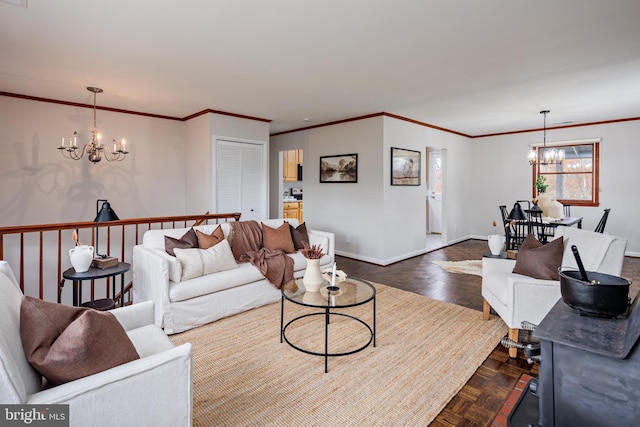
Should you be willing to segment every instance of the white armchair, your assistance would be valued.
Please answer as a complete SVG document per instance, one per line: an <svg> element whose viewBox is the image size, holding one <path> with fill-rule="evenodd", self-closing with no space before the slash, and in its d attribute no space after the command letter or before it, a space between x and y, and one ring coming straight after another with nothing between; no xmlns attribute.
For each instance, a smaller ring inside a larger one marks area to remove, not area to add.
<svg viewBox="0 0 640 427"><path fill-rule="evenodd" d="M6 261L0 261L0 323L2 330L0 337L0 404L69 404L70 426L146 426L157 425L190 426L192 419L192 351L190 343L174 347L162 330L154 325L153 302L149 301L113 310L113 314L123 326L139 355L140 359L85 377L53 387L43 388L43 377L29 364L24 353L20 333L20 310L22 295L15 277Z"/></svg>
<svg viewBox="0 0 640 427"><path fill-rule="evenodd" d="M561 297L559 281L537 279L512 272L516 260L484 257L482 261L482 278L483 318L488 321L491 307L500 316L509 328L509 338L516 341L523 320L538 325ZM571 245L576 245L586 270L599 272L617 276L621 273L627 241L617 237L571 227L558 227L555 238L564 237L563 245L562 268L579 269L571 250ZM508 351L511 357L517 357L517 348L512 348Z"/></svg>

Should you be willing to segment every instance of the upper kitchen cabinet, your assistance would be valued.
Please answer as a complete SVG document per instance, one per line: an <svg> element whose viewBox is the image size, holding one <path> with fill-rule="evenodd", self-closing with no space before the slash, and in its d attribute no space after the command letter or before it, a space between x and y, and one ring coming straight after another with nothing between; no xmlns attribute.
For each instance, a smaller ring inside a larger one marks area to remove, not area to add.
<svg viewBox="0 0 640 427"><path fill-rule="evenodd" d="M293 182L302 180L301 173L301 168L298 167L301 166L303 159L303 150L288 150L283 152L283 181L288 182Z"/></svg>

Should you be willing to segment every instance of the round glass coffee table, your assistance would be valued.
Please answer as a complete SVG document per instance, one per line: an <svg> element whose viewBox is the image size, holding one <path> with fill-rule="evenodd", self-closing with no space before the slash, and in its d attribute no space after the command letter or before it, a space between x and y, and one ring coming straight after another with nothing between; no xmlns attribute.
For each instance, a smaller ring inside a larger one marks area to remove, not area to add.
<svg viewBox="0 0 640 427"><path fill-rule="evenodd" d="M326 281L318 292L306 292L301 279L296 279L298 290L294 292L282 290L281 309L280 342L286 341L293 348L307 354L322 356L325 358L325 373L328 373L328 357L349 355L363 350L373 343L374 348L376 344L375 338L376 330L376 290L374 286L363 280L351 277L332 286ZM366 328L370 334L367 343L356 348L340 352L329 353L328 347L330 322L332 316L340 316L358 322ZM303 348L290 341L286 334L287 328L292 327L295 323L313 316L324 316L324 351L320 352ZM371 325L359 318L342 312L336 312L335 309L345 309L362 305L372 301L373 316ZM313 312L300 315L284 323L284 312L285 300L302 306L320 309Z"/></svg>

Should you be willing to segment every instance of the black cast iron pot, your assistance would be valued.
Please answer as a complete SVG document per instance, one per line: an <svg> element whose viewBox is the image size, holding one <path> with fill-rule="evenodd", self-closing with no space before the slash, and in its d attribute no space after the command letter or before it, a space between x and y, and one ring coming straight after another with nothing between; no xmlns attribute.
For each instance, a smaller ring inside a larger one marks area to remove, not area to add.
<svg viewBox="0 0 640 427"><path fill-rule="evenodd" d="M630 282L624 278L597 272L586 272L588 281L581 280L583 276L580 271L570 270L560 271L560 279L561 293L563 301L582 315L594 317L614 317L626 313L630 302L628 298Z"/></svg>

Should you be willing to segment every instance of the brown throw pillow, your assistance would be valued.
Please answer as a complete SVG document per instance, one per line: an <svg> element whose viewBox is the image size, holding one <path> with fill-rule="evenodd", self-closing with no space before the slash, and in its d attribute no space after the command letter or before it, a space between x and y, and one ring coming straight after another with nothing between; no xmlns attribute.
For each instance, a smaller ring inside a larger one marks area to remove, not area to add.
<svg viewBox="0 0 640 427"><path fill-rule="evenodd" d="M165 245L165 249L168 254L175 256L173 249L178 248L184 249L193 248L198 248L198 238L195 230L191 228L179 239L167 236L164 236Z"/></svg>
<svg viewBox="0 0 640 427"><path fill-rule="evenodd" d="M219 243L225 239L223 231L219 224L214 231L209 235L202 232L196 229L196 233L198 241L198 247L201 249L207 249Z"/></svg>
<svg viewBox="0 0 640 427"><path fill-rule="evenodd" d="M140 358L138 353L121 325L111 313L53 303L26 296L22 300L20 312L20 332L25 355L30 364L52 384L57 385L97 373Z"/></svg>
<svg viewBox="0 0 640 427"><path fill-rule="evenodd" d="M263 235L263 246L268 249L273 250L281 250L286 253L294 253L296 252L289 227L289 223L285 222L276 229L270 227L262 223Z"/></svg>
<svg viewBox="0 0 640 427"><path fill-rule="evenodd" d="M562 236L554 240L543 246L533 235L529 234L523 243L518 253L513 273L520 274L543 280L559 280L559 269L561 265L564 248Z"/></svg>
<svg viewBox="0 0 640 427"><path fill-rule="evenodd" d="M295 228L290 224L289 225L292 239L294 244L294 249L299 250L304 247L302 242L306 242L309 243L309 239L308 234L305 223L304 222Z"/></svg>

